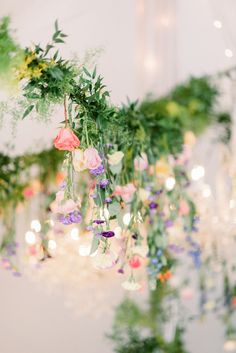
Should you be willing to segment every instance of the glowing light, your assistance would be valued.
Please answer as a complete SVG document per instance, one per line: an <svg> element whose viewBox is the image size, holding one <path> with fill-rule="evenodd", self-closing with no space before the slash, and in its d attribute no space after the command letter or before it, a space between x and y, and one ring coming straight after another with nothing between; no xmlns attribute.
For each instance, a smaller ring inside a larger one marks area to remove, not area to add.
<svg viewBox="0 0 236 353"><path fill-rule="evenodd" d="M81 256L85 256L83 257L88 256L90 255L90 248L92 248L88 245L80 245L79 248L79 255Z"/></svg>
<svg viewBox="0 0 236 353"><path fill-rule="evenodd" d="M56 241L51 239L51 240L48 241L48 248L51 250L55 250L57 246Z"/></svg>
<svg viewBox="0 0 236 353"><path fill-rule="evenodd" d="M51 218L49 221L50 226L53 227L55 223L54 222Z"/></svg>
<svg viewBox="0 0 236 353"><path fill-rule="evenodd" d="M41 222L40 224L39 220L35 219L36 220L32 220L31 223L31 229L38 233L39 232L41 231Z"/></svg>
<svg viewBox="0 0 236 353"><path fill-rule="evenodd" d="M221 29L222 27L222 22L219 20L215 20L213 23L214 27L218 29Z"/></svg>
<svg viewBox="0 0 236 353"><path fill-rule="evenodd" d="M225 49L225 56L228 58L232 58L233 57L233 53L231 49Z"/></svg>
<svg viewBox="0 0 236 353"><path fill-rule="evenodd" d="M131 214L130 213L126 213L123 217L123 223L127 226L128 226L131 220Z"/></svg>
<svg viewBox="0 0 236 353"><path fill-rule="evenodd" d="M79 240L79 232L78 228L72 228L72 229L70 233L71 238L74 240Z"/></svg>
<svg viewBox="0 0 236 353"><path fill-rule="evenodd" d="M173 190L176 183L175 178L171 177L169 177L166 179L165 186L168 191L169 191Z"/></svg>
<svg viewBox="0 0 236 353"><path fill-rule="evenodd" d="M231 209L235 207L235 200L231 199L229 203L229 208Z"/></svg>
<svg viewBox="0 0 236 353"><path fill-rule="evenodd" d="M146 71L150 72L154 72L155 71L157 67L157 63L156 58L153 54L149 53L146 58L144 64Z"/></svg>
<svg viewBox="0 0 236 353"><path fill-rule="evenodd" d="M27 231L25 234L25 240L27 244L32 245L36 243L36 237L35 233L31 231Z"/></svg>
<svg viewBox="0 0 236 353"><path fill-rule="evenodd" d="M234 340L227 340L226 342L225 340L224 346L224 350L227 351L235 351L236 347L236 341Z"/></svg>
<svg viewBox="0 0 236 353"><path fill-rule="evenodd" d="M204 188L202 193L203 197L207 198L210 197L211 193L211 190L209 186L208 186Z"/></svg>
<svg viewBox="0 0 236 353"><path fill-rule="evenodd" d="M203 178L205 174L205 170L203 166L198 166L194 167L191 171L191 176L192 180L196 181L202 178L202 176Z"/></svg>

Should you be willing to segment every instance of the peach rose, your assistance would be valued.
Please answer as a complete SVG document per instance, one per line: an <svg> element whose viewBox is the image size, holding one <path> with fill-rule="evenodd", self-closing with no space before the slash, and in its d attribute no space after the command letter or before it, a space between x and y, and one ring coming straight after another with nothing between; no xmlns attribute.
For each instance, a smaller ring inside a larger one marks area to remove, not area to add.
<svg viewBox="0 0 236 353"><path fill-rule="evenodd" d="M101 165L102 161L99 155L97 150L94 148L87 148L84 152L84 162L86 167L91 170L96 169Z"/></svg>
<svg viewBox="0 0 236 353"><path fill-rule="evenodd" d="M135 158L134 162L135 170L138 171L143 171L147 169L148 167L148 161L146 153L142 153L141 156Z"/></svg>
<svg viewBox="0 0 236 353"><path fill-rule="evenodd" d="M181 200L179 206L178 214L181 216L188 215L190 210L189 207L188 203L184 200Z"/></svg>
<svg viewBox="0 0 236 353"><path fill-rule="evenodd" d="M133 196L133 195L136 190L135 186L131 183L130 183L125 186L121 186L117 185L115 190L114 194L118 196L121 196L124 201L126 202L130 202L132 200Z"/></svg>
<svg viewBox="0 0 236 353"><path fill-rule="evenodd" d="M73 132L73 131L68 128L61 128L59 132L55 139L53 141L55 148L60 149L58 150L73 151L77 146L78 148L80 144L80 140L77 137Z"/></svg>

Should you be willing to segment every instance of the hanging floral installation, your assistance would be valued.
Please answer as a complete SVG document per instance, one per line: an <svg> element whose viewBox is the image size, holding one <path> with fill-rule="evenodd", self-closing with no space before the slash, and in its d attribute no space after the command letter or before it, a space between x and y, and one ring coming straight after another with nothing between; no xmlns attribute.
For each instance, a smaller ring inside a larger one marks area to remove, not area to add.
<svg viewBox="0 0 236 353"><path fill-rule="evenodd" d="M164 283L171 278L173 261L172 252L185 251L191 255L196 264L200 264L200 251L192 239L192 233L197 231L198 217L196 207L188 192L189 180L185 166L191 156L191 149L195 142L195 135L211 124L224 123L227 127L230 122L230 115L218 113L214 109L216 100L219 93L208 78L192 79L187 83L176 88L167 96L159 100L150 98L141 103L137 102L125 104L120 109L112 104L102 78L95 69L91 72L84 66L79 66L73 61L63 60L56 48L57 44L64 43L65 36L55 22L55 32L50 42L43 48L39 45L23 49L13 39L9 30L9 20L5 17L1 23L1 47L4 54L0 60L2 76L7 75L7 81L18 94L15 110L24 119L35 113L39 119L51 114L56 105L64 104L64 117L59 130L54 140L54 148L60 151L63 159L62 173L65 177L50 207L52 219L66 227L78 226L82 236L92 239L89 251L97 268L102 269L116 267L118 272L125 275L122 285L126 290L139 290L143 285L143 268L147 267L150 287L154 289L158 283ZM182 245L175 244L170 234L175 227L185 235ZM14 208L22 196L21 184L14 199ZM12 111L8 104L4 103L1 107L2 114ZM24 193L31 192L26 186ZM19 174L20 170L16 168L15 175Z"/></svg>

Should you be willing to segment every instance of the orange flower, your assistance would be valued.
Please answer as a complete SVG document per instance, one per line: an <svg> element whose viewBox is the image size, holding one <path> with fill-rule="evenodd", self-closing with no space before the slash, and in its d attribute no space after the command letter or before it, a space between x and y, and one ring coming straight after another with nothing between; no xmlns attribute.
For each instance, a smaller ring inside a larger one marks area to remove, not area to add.
<svg viewBox="0 0 236 353"><path fill-rule="evenodd" d="M77 147L81 146L80 145L80 141L77 136L73 133L73 131L68 128L61 128L59 132L55 139L53 141L55 148L60 149L58 150L72 151Z"/></svg>
<svg viewBox="0 0 236 353"><path fill-rule="evenodd" d="M158 274L158 279L163 283L171 278L172 275L170 271L166 271L166 272Z"/></svg>

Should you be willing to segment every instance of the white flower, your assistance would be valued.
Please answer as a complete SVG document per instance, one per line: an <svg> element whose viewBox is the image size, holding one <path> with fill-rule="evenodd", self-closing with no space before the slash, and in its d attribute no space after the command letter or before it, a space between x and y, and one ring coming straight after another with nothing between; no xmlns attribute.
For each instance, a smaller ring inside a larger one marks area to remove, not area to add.
<svg viewBox="0 0 236 353"><path fill-rule="evenodd" d="M78 149L73 152L73 164L75 171L79 172L85 170L86 168L85 163L84 152L80 149Z"/></svg>
<svg viewBox="0 0 236 353"><path fill-rule="evenodd" d="M145 202L148 198L150 195L150 191L148 191L142 188L140 188L138 192L139 197L142 202Z"/></svg>
<svg viewBox="0 0 236 353"><path fill-rule="evenodd" d="M136 291L140 289L141 289L141 284L138 284L140 283L133 281L135 280L128 280L126 281L121 284L124 289L131 291Z"/></svg>
<svg viewBox="0 0 236 353"><path fill-rule="evenodd" d="M108 162L111 166L119 164L122 160L124 156L124 153L120 151L118 151L110 155L108 155Z"/></svg>
<svg viewBox="0 0 236 353"><path fill-rule="evenodd" d="M107 253L98 253L93 259L94 266L99 269L108 269L113 267L116 263L117 256L112 252L110 251Z"/></svg>

